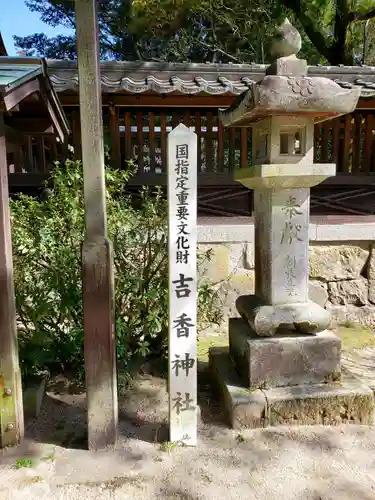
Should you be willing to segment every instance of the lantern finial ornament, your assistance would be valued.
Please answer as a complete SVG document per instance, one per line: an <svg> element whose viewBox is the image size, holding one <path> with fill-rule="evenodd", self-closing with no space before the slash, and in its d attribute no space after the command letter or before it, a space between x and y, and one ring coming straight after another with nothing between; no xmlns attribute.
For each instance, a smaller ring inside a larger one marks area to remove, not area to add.
<svg viewBox="0 0 375 500"><path fill-rule="evenodd" d="M296 56L301 49L302 43L302 39L300 34L298 30L291 24L287 18L278 29L273 41L271 48L272 55L276 58L294 56Z"/></svg>

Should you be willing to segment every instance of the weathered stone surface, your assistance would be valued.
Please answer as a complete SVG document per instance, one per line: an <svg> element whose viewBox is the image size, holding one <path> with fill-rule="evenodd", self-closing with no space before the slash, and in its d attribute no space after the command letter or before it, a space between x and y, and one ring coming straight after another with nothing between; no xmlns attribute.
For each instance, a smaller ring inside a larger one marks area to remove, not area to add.
<svg viewBox="0 0 375 500"><path fill-rule="evenodd" d="M256 275L256 295L263 298L268 304L276 305L308 302L308 292L307 257L308 252L309 210L309 192L308 188L292 189L282 189L276 182L275 189L256 189L254 193ZM293 222L289 222L289 217Z"/></svg>
<svg viewBox="0 0 375 500"><path fill-rule="evenodd" d="M233 429L252 428L263 427L265 422L266 404L266 400L263 392L259 390L251 391L242 385L236 372L230 360L227 348L211 348L209 352L209 365L214 387L221 395L227 417L230 424Z"/></svg>
<svg viewBox="0 0 375 500"><path fill-rule="evenodd" d="M200 244L198 249L199 255L210 251L210 260L206 259L199 269L199 279L207 279L212 282L219 282L228 278L229 272L229 249L226 245L216 244L209 245L204 244Z"/></svg>
<svg viewBox="0 0 375 500"><path fill-rule="evenodd" d="M353 305L341 306L343 305L332 305L328 303L326 308L330 311L332 319L332 325L337 324L342 324L346 322L350 322L370 327L375 327L375 306L368 305L360 307L357 307Z"/></svg>
<svg viewBox="0 0 375 500"><path fill-rule="evenodd" d="M293 385L320 383L330 381L337 381L340 377L340 362L341 340L331 332L327 331L314 335L280 335L269 338L260 338L255 335L244 320L232 318L229 321L229 337L231 358L235 360L239 373L243 374L243 382L251 389L261 389L269 387L279 387Z"/></svg>
<svg viewBox="0 0 375 500"><path fill-rule="evenodd" d="M285 19L281 26L277 28L277 35L273 38L271 46L271 52L274 57L279 58L295 55L301 50L302 44L302 39L300 34L296 28L290 23L288 19Z"/></svg>
<svg viewBox="0 0 375 500"><path fill-rule="evenodd" d="M223 312L226 317L240 317L236 307L236 301L239 296L254 292L255 288L255 275L254 271L245 271L245 269L243 274L235 275L231 276L227 281L223 283L222 290L222 295L224 303L224 308Z"/></svg>
<svg viewBox="0 0 375 500"><path fill-rule="evenodd" d="M40 411L43 400L45 393L47 379L44 377L38 381L31 385L25 388L23 392L23 402L24 414L25 418L33 418L38 416Z"/></svg>
<svg viewBox="0 0 375 500"><path fill-rule="evenodd" d="M255 261L254 246L249 244L245 244L244 253L245 251L244 268L250 270L251 270L255 268Z"/></svg>
<svg viewBox="0 0 375 500"><path fill-rule="evenodd" d="M371 425L373 421L374 403L372 390L351 376L341 382L326 384L319 384L276 388L252 391L244 387L238 377L230 360L227 349L213 347L210 351L209 360L214 388L219 391L231 427L235 429L263 427L277 425L288 425L292 424L313 425L317 424L336 425L348 423Z"/></svg>
<svg viewBox="0 0 375 500"><path fill-rule="evenodd" d="M315 280L310 280L309 283L309 299L314 302L318 304L322 307L325 307L328 300L328 295L327 286L325 283Z"/></svg>
<svg viewBox="0 0 375 500"><path fill-rule="evenodd" d="M245 257L244 259L245 245L247 244L241 243L230 243L229 246L229 275L241 274L244 268L244 263Z"/></svg>
<svg viewBox="0 0 375 500"><path fill-rule="evenodd" d="M368 262L367 273L367 278L370 280L375 280L375 245L371 245L370 249L370 253Z"/></svg>
<svg viewBox="0 0 375 500"><path fill-rule="evenodd" d="M309 274L310 278L326 281L336 281L359 278L368 258L369 250L356 246L352 246L339 245L335 246L311 246L309 250Z"/></svg>
<svg viewBox="0 0 375 500"><path fill-rule="evenodd" d="M375 304L375 279L372 279L368 281L368 298L371 303Z"/></svg>
<svg viewBox="0 0 375 500"><path fill-rule="evenodd" d="M345 380L339 383L273 388L264 391L268 405L268 425L291 425L295 424L310 425L338 425L346 423L373 425L374 400L372 390L359 381Z"/></svg>
<svg viewBox="0 0 375 500"><path fill-rule="evenodd" d="M360 349L355 349L351 351L344 351L342 355L342 373L347 378L358 379L372 390L375 398L375 348L371 346Z"/></svg>
<svg viewBox="0 0 375 500"><path fill-rule="evenodd" d="M328 283L328 290L330 302L335 305L343 305L352 304L358 306L367 305L369 296L368 287L368 280L361 276L355 280L338 281Z"/></svg>

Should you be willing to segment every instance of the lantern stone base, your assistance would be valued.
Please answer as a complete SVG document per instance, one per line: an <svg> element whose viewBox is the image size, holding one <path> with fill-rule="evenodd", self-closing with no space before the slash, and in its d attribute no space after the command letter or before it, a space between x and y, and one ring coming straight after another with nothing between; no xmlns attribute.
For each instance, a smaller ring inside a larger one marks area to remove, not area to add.
<svg viewBox="0 0 375 500"><path fill-rule="evenodd" d="M374 406L374 399L372 390L353 377L344 376L341 381L322 384L310 384L281 387L275 387L267 389L248 389L242 382L231 360L228 349L220 348L211 348L209 356L209 361L214 387L218 389L221 396L229 423L233 429L254 428L281 425L337 425L348 423L369 425L373 424Z"/></svg>
<svg viewBox="0 0 375 500"><path fill-rule="evenodd" d="M262 337L267 337L274 336L280 328L294 332L308 334L312 334L326 330L330 323L330 313L322 307L312 301L306 302L301 302L273 305L266 304L263 300L255 295L243 295L238 298L236 302L236 307L241 316L246 319L257 334Z"/></svg>
<svg viewBox="0 0 375 500"><path fill-rule="evenodd" d="M242 374L241 381L251 389L290 386L306 384L323 383L339 380L341 375L340 364L341 340L331 332L327 331L321 332L315 335L292 335L288 332L279 334L273 337L265 338L258 337L244 320L232 317L229 321L229 333L230 355L238 368L238 372Z"/></svg>

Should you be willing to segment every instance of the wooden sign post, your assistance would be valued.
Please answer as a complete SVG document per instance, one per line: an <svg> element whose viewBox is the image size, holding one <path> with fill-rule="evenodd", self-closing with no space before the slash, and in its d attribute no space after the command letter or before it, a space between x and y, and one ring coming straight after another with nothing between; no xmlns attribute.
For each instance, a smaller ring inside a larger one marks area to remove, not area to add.
<svg viewBox="0 0 375 500"><path fill-rule="evenodd" d="M196 352L197 330L197 281L196 258L197 234L197 135L181 123L168 135L168 210L169 232L169 403L170 441L195 446L197 441L197 365Z"/></svg>
<svg viewBox="0 0 375 500"><path fill-rule="evenodd" d="M7 154L6 147L4 116L0 110L0 448L17 445L22 442L24 435L23 406L21 376L18 355L18 343L16 321L16 310L13 271L12 246L9 200Z"/></svg>
<svg viewBox="0 0 375 500"><path fill-rule="evenodd" d="M90 450L104 449L116 444L118 428L118 415L116 353L113 262L112 245L107 236L104 154L99 49L98 0L76 0L76 20L81 126L82 136L82 155L84 179L85 219L86 233L82 249L84 322L84 341L88 428L88 445Z"/></svg>

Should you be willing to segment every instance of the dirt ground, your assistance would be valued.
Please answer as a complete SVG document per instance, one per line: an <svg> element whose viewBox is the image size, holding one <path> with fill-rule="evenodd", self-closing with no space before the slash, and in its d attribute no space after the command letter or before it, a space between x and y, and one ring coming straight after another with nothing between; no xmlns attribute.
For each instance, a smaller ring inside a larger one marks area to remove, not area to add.
<svg viewBox="0 0 375 500"><path fill-rule="evenodd" d="M90 452L86 450L85 393L79 393L62 376L50 384L39 418L27 423L27 437L21 449L5 451L1 457L0 468L0 500L74 500L78 499L123 500L216 500L220 499L251 500L375 500L375 427L363 426L315 427L283 427L241 432L228 430L223 414L215 396L211 392L205 357L206 344L222 343L222 339L209 339L200 348L199 401L201 409L201 420L199 426L199 443L196 448L176 447L168 442L166 380L150 373L139 375L120 398L120 436L116 449L108 452ZM357 369L357 375L366 372L368 379L375 380L375 347L368 343L344 353L345 365Z"/></svg>

